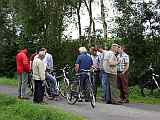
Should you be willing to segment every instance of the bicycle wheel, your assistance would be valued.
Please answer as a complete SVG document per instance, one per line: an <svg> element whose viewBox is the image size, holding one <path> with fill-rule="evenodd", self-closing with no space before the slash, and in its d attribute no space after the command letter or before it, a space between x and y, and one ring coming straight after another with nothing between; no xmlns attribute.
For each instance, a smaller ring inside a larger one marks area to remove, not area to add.
<svg viewBox="0 0 160 120"><path fill-rule="evenodd" d="M76 80L75 82L71 82L67 93L67 101L68 103L73 105L74 104L76 103L79 97L79 91L78 93L79 89L79 86Z"/></svg>
<svg viewBox="0 0 160 120"><path fill-rule="evenodd" d="M153 84L151 80L147 80L149 81L144 81L141 86L141 92L142 96L147 97L145 96L149 96L153 94L153 90L154 88Z"/></svg>
<svg viewBox="0 0 160 120"><path fill-rule="evenodd" d="M58 84L59 88L59 93L62 97L66 98L67 96L67 92L69 88L69 85L68 85L66 80L62 80L58 82L59 86Z"/></svg>
<svg viewBox="0 0 160 120"><path fill-rule="evenodd" d="M90 100L92 108L94 108L96 104L95 96L92 89L91 91L90 89Z"/></svg>

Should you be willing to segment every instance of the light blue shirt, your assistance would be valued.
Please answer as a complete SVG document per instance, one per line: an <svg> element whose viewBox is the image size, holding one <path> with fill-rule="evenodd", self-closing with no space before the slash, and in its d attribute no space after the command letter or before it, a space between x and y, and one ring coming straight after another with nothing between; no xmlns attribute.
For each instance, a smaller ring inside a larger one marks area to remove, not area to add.
<svg viewBox="0 0 160 120"><path fill-rule="evenodd" d="M46 52L45 59L44 57L43 62L45 66L45 70L48 69L52 70L53 68L53 59L51 54L47 53Z"/></svg>

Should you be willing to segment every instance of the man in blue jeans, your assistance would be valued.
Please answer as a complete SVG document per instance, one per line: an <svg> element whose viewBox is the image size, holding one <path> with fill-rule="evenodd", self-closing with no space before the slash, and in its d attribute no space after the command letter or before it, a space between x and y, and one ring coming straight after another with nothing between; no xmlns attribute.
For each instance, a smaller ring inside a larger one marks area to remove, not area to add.
<svg viewBox="0 0 160 120"><path fill-rule="evenodd" d="M79 50L80 54L77 58L75 65L75 69L76 73L82 72L82 70L89 70L93 64L92 58L90 56L87 52L87 49L84 47L80 47ZM80 88L82 91L85 90L86 86L87 88L87 84L88 76L86 75L81 75L80 80L81 80L80 83Z"/></svg>
<svg viewBox="0 0 160 120"><path fill-rule="evenodd" d="M110 103L111 102L110 89L108 78L108 76L106 72L104 71L104 67L103 63L106 59L107 50L102 49L104 48L99 48L98 51L99 52L98 57L98 65L100 70L99 77L100 78L102 91L101 96L101 100L107 103Z"/></svg>

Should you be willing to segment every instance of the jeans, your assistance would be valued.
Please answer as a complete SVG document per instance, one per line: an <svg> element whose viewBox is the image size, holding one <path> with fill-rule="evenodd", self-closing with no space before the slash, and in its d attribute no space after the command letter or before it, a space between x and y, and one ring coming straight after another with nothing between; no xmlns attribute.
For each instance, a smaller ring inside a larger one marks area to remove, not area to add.
<svg viewBox="0 0 160 120"><path fill-rule="evenodd" d="M18 74L18 96L21 97L25 97L26 96L26 92L28 79L28 73L22 72L24 73Z"/></svg>
<svg viewBox="0 0 160 120"><path fill-rule="evenodd" d="M100 76L102 91L102 97L106 102L107 103L111 101L110 88L109 80L108 79L108 75L104 70L100 70Z"/></svg>
<svg viewBox="0 0 160 120"><path fill-rule="evenodd" d="M49 84L50 88L51 86L51 91L54 95L58 95L58 88L56 78L52 75L48 73L46 75L46 79Z"/></svg>

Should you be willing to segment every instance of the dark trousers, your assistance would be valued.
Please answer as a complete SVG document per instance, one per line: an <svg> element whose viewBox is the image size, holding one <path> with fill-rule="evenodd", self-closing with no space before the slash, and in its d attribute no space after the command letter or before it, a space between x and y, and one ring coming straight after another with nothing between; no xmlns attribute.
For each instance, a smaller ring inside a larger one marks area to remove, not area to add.
<svg viewBox="0 0 160 120"><path fill-rule="evenodd" d="M96 100L97 92L97 86L99 78L99 70L97 70L97 72L96 70L94 74L93 72L93 75L91 79L93 87L94 95Z"/></svg>
<svg viewBox="0 0 160 120"><path fill-rule="evenodd" d="M34 97L33 102L38 103L39 103L43 102L44 92L44 90L43 81L39 80L34 80L34 85L35 85L34 89L35 87L34 93Z"/></svg>
<svg viewBox="0 0 160 120"><path fill-rule="evenodd" d="M87 88L88 82L88 75L84 74L83 73L80 77L80 90L83 94Z"/></svg>
<svg viewBox="0 0 160 120"><path fill-rule="evenodd" d="M118 73L117 79L118 85L118 87L120 91L120 98L123 100L128 100L128 72L127 72L124 74Z"/></svg>

